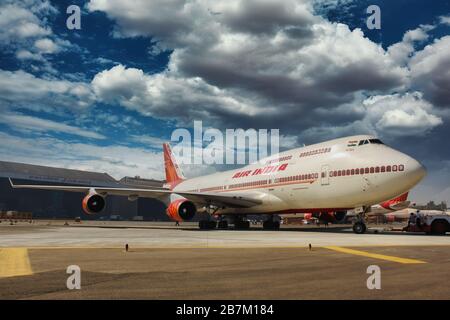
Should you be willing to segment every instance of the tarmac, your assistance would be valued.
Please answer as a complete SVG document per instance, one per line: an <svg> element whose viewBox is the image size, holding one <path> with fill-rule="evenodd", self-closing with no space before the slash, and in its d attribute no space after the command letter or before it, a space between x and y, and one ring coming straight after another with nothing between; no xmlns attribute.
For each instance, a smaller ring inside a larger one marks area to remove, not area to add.
<svg viewBox="0 0 450 320"><path fill-rule="evenodd" d="M0 299L233 299L450 299L450 236L432 236L386 231L386 226L373 226L368 234L358 235L352 233L350 226L332 226L328 228L312 226L284 226L278 231L265 231L254 225L251 230L198 230L194 224L183 223L179 228L172 223L125 222L81 222L64 226L64 221L39 221L31 224L23 222L13 225L4 222L0 224ZM68 290L66 284L69 265L79 266L81 271L81 290ZM373 265L379 266L381 273L381 289L368 289L367 282L371 275L366 268ZM125 251L125 244L129 244L129 250Z"/></svg>

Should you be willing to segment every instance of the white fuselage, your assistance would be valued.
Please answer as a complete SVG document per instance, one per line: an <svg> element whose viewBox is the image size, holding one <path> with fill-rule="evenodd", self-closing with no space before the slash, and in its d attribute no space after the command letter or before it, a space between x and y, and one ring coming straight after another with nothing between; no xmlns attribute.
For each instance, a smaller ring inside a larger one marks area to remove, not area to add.
<svg viewBox="0 0 450 320"><path fill-rule="evenodd" d="M239 169L222 172L206 176L185 180L174 187L174 191L190 191L210 193L227 193L238 196L248 195L262 200L262 204L248 208L226 208L217 210L219 214L292 213L346 210L373 205L400 195L410 190L425 176L426 171L420 163L409 156L382 144L370 143L359 145L360 141L368 141L376 139L372 136L362 135L337 139L284 152Z"/></svg>

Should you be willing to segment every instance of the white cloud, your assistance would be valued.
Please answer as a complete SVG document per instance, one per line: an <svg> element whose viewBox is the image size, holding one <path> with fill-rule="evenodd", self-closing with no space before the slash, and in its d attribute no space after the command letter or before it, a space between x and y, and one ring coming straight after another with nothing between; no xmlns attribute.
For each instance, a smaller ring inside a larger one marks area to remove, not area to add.
<svg viewBox="0 0 450 320"><path fill-rule="evenodd" d="M35 37L46 36L52 33L48 27L42 24L41 20L32 11L16 5L7 4L0 7L0 42L3 46L14 42L18 42Z"/></svg>
<svg viewBox="0 0 450 320"><path fill-rule="evenodd" d="M164 139L157 137L146 135L131 135L130 138L131 141L138 142L144 144L149 147L161 149L163 143L169 142L171 142L166 139Z"/></svg>
<svg viewBox="0 0 450 320"><path fill-rule="evenodd" d="M353 101L359 91L376 93L387 90L402 89L407 82L408 70L402 67L380 46L367 39L360 29L350 30L346 25L329 22L322 18L314 15L309 1L292 0L286 1L265 0L261 2L233 0L224 2L197 0L186 3L182 1L137 1L133 2L92 0L88 6L90 10L103 11L117 22L116 34L123 36L151 36L157 39L160 46L173 49L167 71L153 75L145 74L141 70L119 65L96 75L91 83L99 99L108 102L115 101L126 107L147 115L180 119L185 123L197 119L208 119L214 126L223 126L232 123L236 127L255 127L272 128L271 123L281 123L288 127L298 126L317 108L330 108Z"/></svg>
<svg viewBox="0 0 450 320"><path fill-rule="evenodd" d="M16 52L16 58L20 60L33 60L42 61L43 59L42 55L41 54L33 53L27 50L20 50Z"/></svg>
<svg viewBox="0 0 450 320"><path fill-rule="evenodd" d="M409 62L409 66L411 73L412 87L416 89L420 90L424 93L424 97L435 104L441 106L450 106L450 55L448 54L450 51L450 36L445 36L436 40L431 44L426 46L423 50L416 52Z"/></svg>
<svg viewBox="0 0 450 320"><path fill-rule="evenodd" d="M59 51L61 49L50 39L46 38L44 39L40 39L35 41L34 45L38 50L41 53L54 53Z"/></svg>
<svg viewBox="0 0 450 320"><path fill-rule="evenodd" d="M70 134L85 138L98 139L105 139L105 136L95 132L77 127L71 126L60 122L56 122L51 120L45 119L14 113L4 113L0 115L0 123L21 131L28 132L53 132Z"/></svg>
<svg viewBox="0 0 450 320"><path fill-rule="evenodd" d="M450 15L446 16L441 16L440 19L440 23L443 24L450 25Z"/></svg>
<svg viewBox="0 0 450 320"><path fill-rule="evenodd" d="M388 53L392 58L395 61L400 65L405 65L409 60L414 53L415 49L414 44L422 42L429 38L428 32L435 28L434 26L428 25L422 25L417 28L412 30L408 30L404 35L402 41L391 45L388 49Z"/></svg>
<svg viewBox="0 0 450 320"><path fill-rule="evenodd" d="M360 115L359 119L352 121L348 121L342 125L336 124L331 124L320 126L316 126L305 129L299 136L299 141L320 141L329 139L335 137L347 136L357 134L371 134L391 140L401 137L426 135L434 128L443 124L443 120L439 111L430 103L423 99L423 95L419 92L409 93L371 96L363 100L353 102L352 106L347 106L347 108ZM329 113L328 116L333 118L333 113ZM339 115L343 110L336 110Z"/></svg>
<svg viewBox="0 0 450 320"><path fill-rule="evenodd" d="M92 81L92 86L97 96L102 100L111 102L116 100L123 101L127 101L135 97L145 93L147 88L146 83L146 77L142 70L133 68L125 69L125 67L121 65L117 65L109 70L105 70L97 74Z"/></svg>
<svg viewBox="0 0 450 320"><path fill-rule="evenodd" d="M422 99L422 94L415 92L402 95L398 94L381 96L376 96L366 99L363 103L366 109L366 121L369 121L378 131L382 135L408 136L413 135L425 134L433 128L442 124L443 122L441 118L433 114L433 108L431 104Z"/></svg>
<svg viewBox="0 0 450 320"><path fill-rule="evenodd" d="M0 101L3 101L3 108L6 105L16 108L25 108L60 111L61 106L65 109L74 111L84 109L89 106L94 102L94 96L89 85L79 82L72 82L64 80L60 80L39 78L29 73L22 71L8 71L0 70Z"/></svg>

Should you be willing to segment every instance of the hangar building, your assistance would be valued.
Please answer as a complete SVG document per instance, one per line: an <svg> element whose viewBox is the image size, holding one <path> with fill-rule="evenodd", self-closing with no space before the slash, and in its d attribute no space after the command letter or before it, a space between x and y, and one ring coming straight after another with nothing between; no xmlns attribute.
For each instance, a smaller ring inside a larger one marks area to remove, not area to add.
<svg viewBox="0 0 450 320"><path fill-rule="evenodd" d="M135 187L144 188L161 187L164 182L159 180L143 179L136 177L125 177L118 181L106 173L102 173L68 169L9 162L0 161L0 211L8 211L31 212L35 218L74 218L80 216L84 219L96 219L113 215L119 215L125 219L130 219L135 216L143 216L144 220L157 220L168 221L164 206L159 200L141 198L136 201L128 201L127 197L113 196L108 196L105 211L97 215L85 215L81 207L81 202L84 196L83 194L59 191L12 189L9 182L9 176L16 184L47 184L115 187Z"/></svg>

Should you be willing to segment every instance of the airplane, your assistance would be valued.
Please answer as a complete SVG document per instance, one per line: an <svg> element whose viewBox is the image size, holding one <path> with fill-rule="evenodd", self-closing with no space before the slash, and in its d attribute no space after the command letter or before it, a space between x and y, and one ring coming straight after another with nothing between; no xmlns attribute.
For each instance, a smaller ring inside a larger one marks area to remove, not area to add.
<svg viewBox="0 0 450 320"><path fill-rule="evenodd" d="M264 215L263 229L275 230L280 228L279 214L290 213L333 212L336 216L354 209L358 214L353 225L353 231L358 234L366 233L365 216L372 205L397 197L407 192L423 179L426 174L424 166L411 157L386 145L374 135L359 135L341 138L290 150L273 155L241 168L188 179L183 174L173 155L169 144L163 144L166 181L165 187L150 189L91 187L82 186L14 185L10 178L10 183L13 188L56 190L85 193L82 206L87 215L102 212L106 203L105 198L109 195L127 196L130 202L140 197L160 199L167 205L166 214L174 221L188 221L193 219L197 212L207 212L207 219L199 221L199 229L227 229L229 222L237 229L249 229L250 223L246 219L246 215Z"/></svg>

